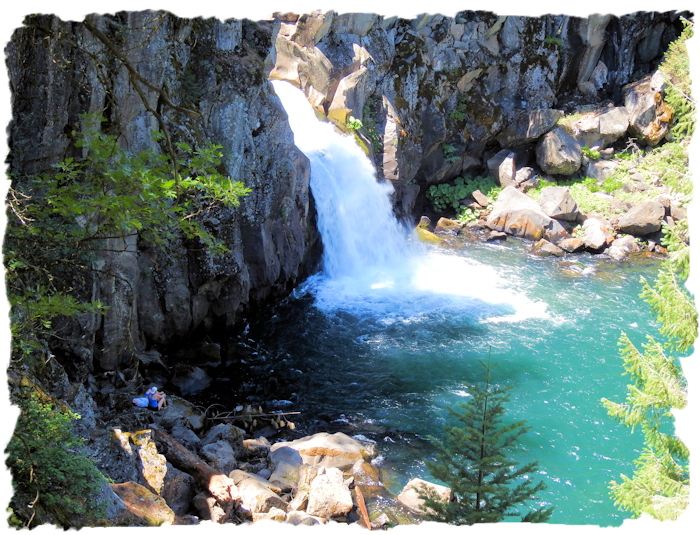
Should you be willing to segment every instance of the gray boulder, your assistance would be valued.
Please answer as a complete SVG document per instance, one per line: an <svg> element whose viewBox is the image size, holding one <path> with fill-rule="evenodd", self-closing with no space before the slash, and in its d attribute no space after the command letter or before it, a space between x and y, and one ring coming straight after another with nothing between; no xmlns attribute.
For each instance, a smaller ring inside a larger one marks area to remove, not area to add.
<svg viewBox="0 0 700 535"><path fill-rule="evenodd" d="M552 225L553 219L546 215L538 202L511 186L501 191L493 208L486 221L486 226L492 230L502 232L532 240L538 240L545 236L546 229Z"/></svg>
<svg viewBox="0 0 700 535"><path fill-rule="evenodd" d="M613 107L600 109L582 114L581 118L572 125L572 128L574 137L582 147L587 146L591 148L604 149L612 144L625 134L629 126L629 115L627 109L623 107Z"/></svg>
<svg viewBox="0 0 700 535"><path fill-rule="evenodd" d="M600 251L609 243L613 240L612 231L609 225L601 219L594 217L589 217L583 224L584 233L583 238L584 245L588 249L596 252Z"/></svg>
<svg viewBox="0 0 700 535"><path fill-rule="evenodd" d="M603 160L596 160L588 163L585 169L586 176L595 178L598 183L604 182L607 178L611 176L619 166L616 162Z"/></svg>
<svg viewBox="0 0 700 535"><path fill-rule="evenodd" d="M190 475L179 470L167 462L166 466L167 470L160 495L165 500L167 504L177 516L183 516L188 512L191 502L195 495L196 484L194 478Z"/></svg>
<svg viewBox="0 0 700 535"><path fill-rule="evenodd" d="M225 440L219 440L219 441L207 444L201 447L200 450L202 455L212 467L222 473L226 474L232 471L236 465L236 461L233 449L230 444L230 443Z"/></svg>
<svg viewBox="0 0 700 535"><path fill-rule="evenodd" d="M577 219L579 212L577 203L571 195L568 188L557 186L548 186L542 190L539 202L543 212L550 217L566 221L574 221Z"/></svg>
<svg viewBox="0 0 700 535"><path fill-rule="evenodd" d="M245 453L245 449L243 445L243 439L245 435L244 431L230 424L225 424L221 423L211 428L201 440L201 446L214 443L223 440L229 443L235 455L241 456Z"/></svg>
<svg viewBox="0 0 700 535"><path fill-rule="evenodd" d="M290 447L286 446L286 443L276 443L274 448L271 448L269 457L270 465L274 469L268 481L277 485L284 490L297 488L299 479L300 469L304 464L302 457L298 451Z"/></svg>
<svg viewBox="0 0 700 535"><path fill-rule="evenodd" d="M660 72L656 71L653 75L649 75L638 81L625 85L622 89L624 104L630 116L630 134L646 145L655 146L663 139L668 131L669 124L673 116L672 112L663 102L662 93L664 82Z"/></svg>
<svg viewBox="0 0 700 535"><path fill-rule="evenodd" d="M618 230L623 233L639 236L643 236L658 231L661 227L661 223L665 215L665 207L657 200L650 200L639 204L633 207L624 215L619 220L617 224Z"/></svg>
<svg viewBox="0 0 700 535"><path fill-rule="evenodd" d="M629 257L630 253L641 251L641 248L633 236L627 235L613 241L608 249L606 249L605 254L617 261L622 261Z"/></svg>
<svg viewBox="0 0 700 535"><path fill-rule="evenodd" d="M517 112L507 124L499 139L502 146L511 146L513 147L533 142L554 128L559 120L565 115L561 110L551 109L538 109L540 110L525 111L525 110Z"/></svg>
<svg viewBox="0 0 700 535"><path fill-rule="evenodd" d="M251 514L256 513L266 513L275 508L287 511L287 504L277 493L280 489L261 477L238 470L233 470L229 475L236 485L241 498L241 504L240 508Z"/></svg>
<svg viewBox="0 0 700 535"><path fill-rule="evenodd" d="M492 176L494 176L501 187L513 186L516 174L515 154L507 149L503 149L487 161L488 168Z"/></svg>
<svg viewBox="0 0 700 535"><path fill-rule="evenodd" d="M536 147L536 156L537 162L540 167L545 173L555 175L571 175L580 169L582 162L582 157L581 147L575 138L571 136L564 127L561 126L548 133L539 140Z"/></svg>

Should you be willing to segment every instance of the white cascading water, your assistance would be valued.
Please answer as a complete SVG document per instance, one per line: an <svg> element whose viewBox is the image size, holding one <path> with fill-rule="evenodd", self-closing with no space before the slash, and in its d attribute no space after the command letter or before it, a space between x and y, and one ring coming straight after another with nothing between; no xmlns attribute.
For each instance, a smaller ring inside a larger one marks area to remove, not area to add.
<svg viewBox="0 0 700 535"><path fill-rule="evenodd" d="M547 317L546 304L529 300L524 294L509 288L497 271L464 257L426 250L415 240L410 240L411 231L401 226L393 214L390 198L392 186L377 181L375 170L353 137L338 133L332 125L318 120L312 108L300 90L285 81L272 81L272 85L287 112L297 147L309 158L311 166L311 187L318 214L318 226L324 246L324 273L311 279L305 287L315 294L317 307L325 311L340 309L353 313L380 316L383 322L410 321L433 313L458 312L487 321L519 321L527 317Z"/></svg>

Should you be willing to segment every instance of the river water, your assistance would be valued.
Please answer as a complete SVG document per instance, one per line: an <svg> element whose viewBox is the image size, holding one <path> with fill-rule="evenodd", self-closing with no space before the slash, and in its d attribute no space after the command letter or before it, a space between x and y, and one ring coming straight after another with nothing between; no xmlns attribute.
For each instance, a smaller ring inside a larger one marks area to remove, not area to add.
<svg viewBox="0 0 700 535"><path fill-rule="evenodd" d="M278 408L302 412L296 419L305 431L338 430L375 440L381 456L374 462L381 468L384 486L396 495L412 477L433 480L423 463L433 452L428 436L440 438L449 407L467 401L469 384L484 380L483 361L491 349L495 384L513 387L506 409L508 421L526 420L532 428L509 454L519 463L539 462L536 479L544 480L548 488L539 494L539 503L555 505L551 523L617 525L630 516L617 510L608 495L608 483L623 473L630 474L642 445L641 437L608 418L599 399L624 400L626 383L616 341L624 330L637 345L656 332L647 306L639 297L641 275L653 280L658 261L642 258L620 264L585 254L562 259L534 257L528 253L529 245L513 238L502 244L473 244L459 251L436 250L419 243L393 218L390 201L391 188L376 181L374 170L350 136L337 135L331 126L318 121L300 91L283 82L272 82L290 117L296 144L312 161L311 181L324 247L324 271L308 279L262 323L251 327L242 340L256 344L248 358L249 380L279 398Z"/></svg>

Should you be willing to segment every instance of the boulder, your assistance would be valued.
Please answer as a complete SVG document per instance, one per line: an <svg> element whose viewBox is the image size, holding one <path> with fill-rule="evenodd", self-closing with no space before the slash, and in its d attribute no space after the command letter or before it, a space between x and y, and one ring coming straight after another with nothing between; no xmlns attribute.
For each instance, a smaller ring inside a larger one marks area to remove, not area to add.
<svg viewBox="0 0 700 535"><path fill-rule="evenodd" d="M524 184L532 181L537 175L536 171L531 167L522 167L516 171L515 179L514 180L516 185L520 187Z"/></svg>
<svg viewBox="0 0 700 535"><path fill-rule="evenodd" d="M529 111L518 111L507 124L499 138L501 145L513 147L533 142L554 128L559 120L565 115L561 110L549 109L540 109Z"/></svg>
<svg viewBox="0 0 700 535"><path fill-rule="evenodd" d="M595 110L591 112L583 113L580 119L571 125L573 136L578 142L580 146L587 146L591 148L604 149L608 147L625 134L629 126L629 115L625 107L613 107Z"/></svg>
<svg viewBox="0 0 700 535"><path fill-rule="evenodd" d="M160 494L163 484L167 469L165 456L159 454L154 440L152 430L148 430L138 431L130 434L130 441L133 445L140 467L140 473L139 482L156 494Z"/></svg>
<svg viewBox="0 0 700 535"><path fill-rule="evenodd" d="M506 188L500 192L492 210L486 220L486 226L492 230L502 232L532 240L538 240L544 237L546 228L550 226L553 220L543 212L538 202L511 186Z"/></svg>
<svg viewBox="0 0 700 535"><path fill-rule="evenodd" d="M370 458L376 456L374 444L362 442L339 432L334 434L323 432L289 442L277 443L271 447L271 457L275 456L278 450L288 448L298 452L304 464L315 466L336 467L342 470L350 469L359 459Z"/></svg>
<svg viewBox="0 0 700 535"><path fill-rule="evenodd" d="M613 240L612 232L609 225L608 225L603 221L594 217L589 217L583 224L584 233L583 238L584 245L588 249L596 252L601 250Z"/></svg>
<svg viewBox="0 0 700 535"><path fill-rule="evenodd" d="M658 231L661 227L661 223L665 215L665 207L657 200L650 200L639 204L633 207L624 215L619 220L617 226L618 230L623 233L639 236L643 236Z"/></svg>
<svg viewBox="0 0 700 535"><path fill-rule="evenodd" d="M625 85L622 89L624 104L630 116L630 124L629 131L632 137L649 146L656 146L665 136L668 131L669 125L673 117L673 111L663 100L663 76L657 70L654 74L650 74L638 81Z"/></svg>
<svg viewBox="0 0 700 535"><path fill-rule="evenodd" d="M477 189L477 190L473 191L471 195L475 202L479 204L480 206L484 208L488 207L489 201L487 197L481 191Z"/></svg>
<svg viewBox="0 0 700 535"><path fill-rule="evenodd" d="M405 506L414 511L421 513L427 512L424 508L425 500L420 497L420 493L423 493L425 488L435 491L441 500L448 501L452 498L452 492L450 488L445 486L435 484L418 478L414 478L408 482L397 497L398 501Z"/></svg>
<svg viewBox="0 0 700 535"><path fill-rule="evenodd" d="M268 512L258 513L253 513L252 518L253 522L257 522L261 520L268 520L280 522L284 522L286 519L286 512L280 509L272 507Z"/></svg>
<svg viewBox="0 0 700 535"><path fill-rule="evenodd" d="M619 166L617 162L602 160L590 161L586 166L585 171L586 176L595 178L598 183L604 182L607 178L611 176Z"/></svg>
<svg viewBox="0 0 700 535"><path fill-rule="evenodd" d="M559 247L544 239L542 239L537 242L533 244L531 251L535 255L544 257L549 256L565 256L565 251Z"/></svg>
<svg viewBox="0 0 700 535"><path fill-rule="evenodd" d="M228 475L235 483L241 498L241 504L238 510L242 509L251 514L258 513L266 513L275 508L285 511L287 511L287 504L277 493L280 489L268 481L258 476L244 472L240 470L234 470Z"/></svg>
<svg viewBox="0 0 700 535"><path fill-rule="evenodd" d="M345 482L341 470L335 467L331 467L318 474L312 482L308 500L307 513L311 515L329 518L347 515L353 507L352 493Z"/></svg>
<svg viewBox="0 0 700 535"><path fill-rule="evenodd" d="M269 479L270 482L277 485L284 490L297 488L300 469L304 463L301 454L295 449L287 446L286 443L277 443L271 447L270 451L269 460L273 471Z"/></svg>
<svg viewBox="0 0 700 535"><path fill-rule="evenodd" d="M207 491L202 491L193 498L192 503L197 510L201 519L204 520L209 520L215 523L223 523L229 516L227 511L218 503L216 498Z"/></svg>
<svg viewBox="0 0 700 535"><path fill-rule="evenodd" d="M447 218L441 217L438 221L434 230L434 234L438 235L442 234L456 236L461 228L461 225L456 221Z"/></svg>
<svg viewBox="0 0 700 535"><path fill-rule="evenodd" d="M573 253L581 250L584 246L583 240L576 238L569 238L560 241L556 244L559 248L566 252Z"/></svg>
<svg viewBox="0 0 700 535"><path fill-rule="evenodd" d="M189 449L196 449L196 448L200 442L200 439L191 429L181 425L174 425L170 433L175 439Z"/></svg>
<svg viewBox="0 0 700 535"><path fill-rule="evenodd" d="M191 502L195 495L196 484L192 476L177 469L169 463L166 463L167 470L160 495L164 499L175 515L180 516L186 515L190 507Z"/></svg>
<svg viewBox="0 0 700 535"><path fill-rule="evenodd" d="M537 162L540 167L545 173L555 175L571 175L580 169L582 162L582 157L581 147L575 138L570 135L564 127L560 126L555 129L544 136L538 141L536 148L536 156Z"/></svg>
<svg viewBox="0 0 700 535"><path fill-rule="evenodd" d="M641 248L633 236L628 235L615 239L606 250L605 254L617 261L621 261L626 259L630 253L636 252L640 252Z"/></svg>
<svg viewBox="0 0 700 535"><path fill-rule="evenodd" d="M568 221L574 221L577 219L579 212L577 203L571 195L568 188L557 186L548 186L542 190L539 202L543 212L547 215L552 218Z"/></svg>
<svg viewBox="0 0 700 535"><path fill-rule="evenodd" d="M323 519L317 518L305 512L301 511L291 511L287 513L285 522L291 524L295 526L300 525L311 526L318 525L324 523Z"/></svg>
<svg viewBox="0 0 700 535"><path fill-rule="evenodd" d="M175 519L175 514L168 506L165 500L142 486L134 482L127 482L119 484L112 484L110 485L114 492L125 504L133 520L133 524L147 526L153 526L172 525Z"/></svg>
<svg viewBox="0 0 700 535"><path fill-rule="evenodd" d="M229 443L235 456L243 456L246 450L243 444L243 439L245 435L245 432L239 428L231 424L226 424L222 423L211 427L204 437L201 440L201 447L223 440Z"/></svg>
<svg viewBox="0 0 700 535"><path fill-rule="evenodd" d="M204 425L204 414L198 409L192 403L174 395L168 395L167 398L168 405L167 409L157 412L161 420L161 425L167 429L172 429L176 426L182 426L190 428L195 431L201 430Z"/></svg>
<svg viewBox="0 0 700 535"><path fill-rule="evenodd" d="M513 186L516 174L515 154L507 149L503 149L487 161L488 168L492 176L494 176L501 187Z"/></svg>
<svg viewBox="0 0 700 535"><path fill-rule="evenodd" d="M202 455L211 467L222 473L229 473L235 468L236 464L235 454L229 442L225 440L219 440L219 441L203 445L200 449Z"/></svg>
<svg viewBox="0 0 700 535"><path fill-rule="evenodd" d="M270 451L271 445L268 439L262 436L251 439L243 439L243 446L250 457L258 457L267 458Z"/></svg>
<svg viewBox="0 0 700 535"><path fill-rule="evenodd" d="M202 391L208 387L211 383L212 379L203 369L198 366L193 366L186 364L179 364L176 368L176 374L170 381L179 388L181 395L185 396Z"/></svg>

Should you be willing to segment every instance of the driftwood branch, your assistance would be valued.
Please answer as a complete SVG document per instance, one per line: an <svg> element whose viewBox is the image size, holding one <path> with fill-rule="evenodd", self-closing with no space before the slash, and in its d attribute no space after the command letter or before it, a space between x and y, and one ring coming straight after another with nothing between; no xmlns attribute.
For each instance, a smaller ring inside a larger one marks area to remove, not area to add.
<svg viewBox="0 0 700 535"><path fill-rule="evenodd" d="M359 487L356 484L354 488L355 491L357 503L359 509L363 520L368 530L372 529L369 518L363 495Z"/></svg>
<svg viewBox="0 0 700 535"><path fill-rule="evenodd" d="M222 505L231 504L236 508L240 503L241 499L234 481L223 473L218 472L197 456L174 439L166 432L160 429L154 429L155 440L164 447L162 452L170 463L178 469L191 475L199 486L208 490L211 495Z"/></svg>

